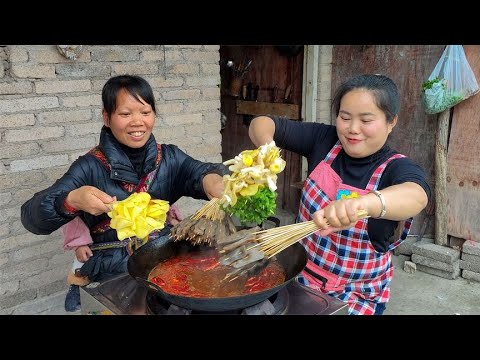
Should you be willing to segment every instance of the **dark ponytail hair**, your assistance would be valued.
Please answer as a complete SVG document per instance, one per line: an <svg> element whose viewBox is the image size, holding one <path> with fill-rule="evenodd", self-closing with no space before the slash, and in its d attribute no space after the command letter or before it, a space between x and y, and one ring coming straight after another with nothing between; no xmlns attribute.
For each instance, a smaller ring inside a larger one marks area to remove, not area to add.
<svg viewBox="0 0 480 360"><path fill-rule="evenodd" d="M371 92L375 100L377 107L383 111L386 116L387 122L391 123L396 115L397 117L400 107L400 99L398 89L395 83L387 76L375 74L362 74L349 79L340 86L335 93L332 103L332 108L336 116L338 116L340 108L340 102L344 95L353 90L360 89L365 89Z"/></svg>
<svg viewBox="0 0 480 360"><path fill-rule="evenodd" d="M121 75L110 78L104 85L102 91L102 96L103 110L108 114L109 118L116 108L116 102L118 94L121 89L124 89L140 102L140 98L141 98L152 107L153 112L156 113L153 91L149 83L141 77L136 75Z"/></svg>

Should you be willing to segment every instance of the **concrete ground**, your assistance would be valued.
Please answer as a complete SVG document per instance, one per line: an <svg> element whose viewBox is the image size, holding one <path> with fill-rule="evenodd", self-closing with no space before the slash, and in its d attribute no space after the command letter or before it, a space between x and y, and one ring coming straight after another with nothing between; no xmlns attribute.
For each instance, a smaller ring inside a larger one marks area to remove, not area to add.
<svg viewBox="0 0 480 360"><path fill-rule="evenodd" d="M403 261L401 256L393 256L394 269L394 275L391 286L391 295L390 300L384 313L386 315L480 315L480 283L459 277L454 280L445 279L437 276L418 271L413 274L409 274L403 270Z"/></svg>

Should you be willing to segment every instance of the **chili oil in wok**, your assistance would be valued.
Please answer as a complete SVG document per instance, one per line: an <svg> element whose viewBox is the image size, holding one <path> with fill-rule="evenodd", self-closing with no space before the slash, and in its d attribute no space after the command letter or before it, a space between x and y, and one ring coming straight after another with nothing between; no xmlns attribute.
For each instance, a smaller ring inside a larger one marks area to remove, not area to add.
<svg viewBox="0 0 480 360"><path fill-rule="evenodd" d="M208 298L229 297L250 294L269 289L283 283L286 277L285 271L280 264L273 260L260 272L252 276L243 275L231 281L227 280L222 281L228 273L235 269L230 266L219 265L218 261L219 257L218 252L214 249L205 251L193 252L179 254L156 265L149 274L148 279L157 285L165 292L174 295Z"/></svg>

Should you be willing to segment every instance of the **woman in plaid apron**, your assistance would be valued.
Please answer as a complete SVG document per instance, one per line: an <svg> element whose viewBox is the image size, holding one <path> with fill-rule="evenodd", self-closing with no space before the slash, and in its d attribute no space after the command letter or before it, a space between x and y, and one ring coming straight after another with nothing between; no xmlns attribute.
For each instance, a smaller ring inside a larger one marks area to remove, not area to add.
<svg viewBox="0 0 480 360"><path fill-rule="evenodd" d="M347 302L349 307L349 314L382 314L389 299L389 287L393 274L390 250L397 246L406 238L414 216L424 209L431 193L423 169L406 157L391 149L386 143L389 135L397 123L400 101L397 87L393 81L384 75L367 75L355 76L340 86L333 100L333 106L336 116L336 126L261 116L252 120L249 130L250 137L256 146L274 140L278 146L306 157L308 162L308 176L304 183L297 222L312 220L322 229L301 241L308 253L308 264L297 280L303 284ZM399 238L390 243L390 239L399 225L404 227ZM361 219L358 215L359 210L365 210L371 218Z"/></svg>

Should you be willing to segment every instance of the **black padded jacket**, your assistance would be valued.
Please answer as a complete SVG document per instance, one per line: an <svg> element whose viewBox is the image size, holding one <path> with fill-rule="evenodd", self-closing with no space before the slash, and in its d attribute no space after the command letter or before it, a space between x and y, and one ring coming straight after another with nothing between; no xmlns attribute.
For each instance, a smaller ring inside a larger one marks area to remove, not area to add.
<svg viewBox="0 0 480 360"><path fill-rule="evenodd" d="M131 162L114 137L105 126L101 131L99 148L104 154L111 167L111 172L93 155L88 153L75 160L67 172L50 187L37 193L21 206L21 220L24 227L34 234L49 234L71 220L76 216L80 216L90 229L108 218L107 214L96 216L81 211L77 214L71 215L65 212L63 205L64 200L70 191L85 185L93 186L112 196L116 196L118 201L128 197L133 192L128 192L120 185L124 182L137 185L140 180ZM202 185L203 178L206 174L213 173L223 175L228 173L228 168L220 163L201 162L190 157L176 146L161 144L161 159L158 170L150 185L148 192L154 199L161 199L173 204L182 196L208 200ZM146 154L142 173L147 174L155 169L157 154L157 144L152 134L146 144ZM110 230L97 235L92 235L94 243L117 241L116 231Z"/></svg>

